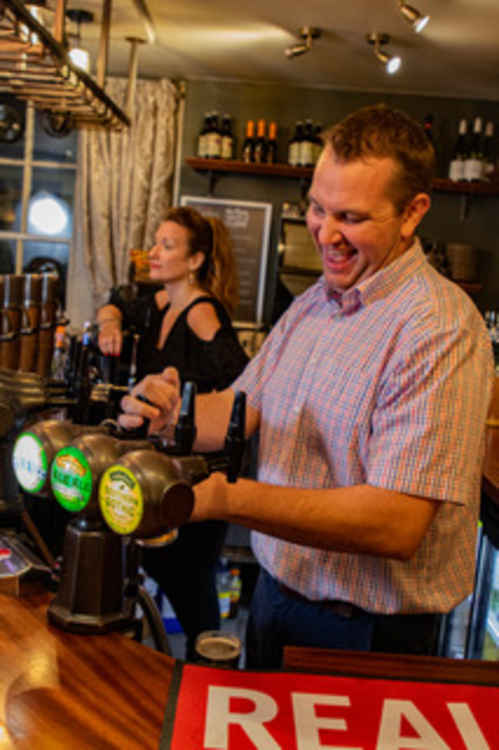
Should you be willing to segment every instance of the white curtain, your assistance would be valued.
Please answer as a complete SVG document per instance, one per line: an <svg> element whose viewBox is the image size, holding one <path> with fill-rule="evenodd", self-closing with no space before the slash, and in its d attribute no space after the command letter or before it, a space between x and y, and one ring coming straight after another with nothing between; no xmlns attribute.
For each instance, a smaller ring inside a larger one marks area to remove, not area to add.
<svg viewBox="0 0 499 750"><path fill-rule="evenodd" d="M177 90L171 81L164 79L155 81L137 81L132 126L117 132L101 129L82 129L79 134L77 183L75 195L73 251L69 263L67 289L67 311L73 327L81 327L84 320L93 320L97 308L106 302L111 287L127 282L130 253L131 249L148 249L153 243L154 234L167 208L171 205L176 135L175 131ZM125 108L127 79L109 78L106 84L106 92L120 107Z"/></svg>

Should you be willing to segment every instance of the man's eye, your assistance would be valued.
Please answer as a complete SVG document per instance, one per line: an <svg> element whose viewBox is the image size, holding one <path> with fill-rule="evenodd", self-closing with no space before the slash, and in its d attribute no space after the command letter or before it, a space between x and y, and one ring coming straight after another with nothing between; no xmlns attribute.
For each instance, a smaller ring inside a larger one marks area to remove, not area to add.
<svg viewBox="0 0 499 750"><path fill-rule="evenodd" d="M359 215L348 214L344 214L342 218L346 223L352 224L356 224L361 222L364 221L364 217L358 216Z"/></svg>

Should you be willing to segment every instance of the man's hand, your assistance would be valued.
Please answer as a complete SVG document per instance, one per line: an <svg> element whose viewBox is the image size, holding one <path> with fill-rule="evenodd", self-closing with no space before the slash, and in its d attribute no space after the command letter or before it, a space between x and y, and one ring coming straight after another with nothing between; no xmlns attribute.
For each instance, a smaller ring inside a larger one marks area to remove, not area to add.
<svg viewBox="0 0 499 750"><path fill-rule="evenodd" d="M180 381L177 369L168 366L161 374L147 376L138 383L129 394L121 399L121 407L124 413L119 417L119 423L126 429L136 428L142 425L144 418L150 420L149 433L166 433L168 437L173 437L174 428L178 419L181 404ZM138 398L138 396L145 398L147 402Z"/></svg>

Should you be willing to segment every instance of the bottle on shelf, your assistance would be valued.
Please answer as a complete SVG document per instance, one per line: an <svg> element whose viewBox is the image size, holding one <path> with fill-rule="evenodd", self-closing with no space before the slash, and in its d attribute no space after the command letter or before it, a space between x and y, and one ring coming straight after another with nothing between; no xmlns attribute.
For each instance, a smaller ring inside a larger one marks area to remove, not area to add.
<svg viewBox="0 0 499 750"><path fill-rule="evenodd" d="M473 130L468 153L464 163L464 179L468 181L478 181L482 179L483 175L483 149L482 126L482 117L475 117L473 125Z"/></svg>
<svg viewBox="0 0 499 750"><path fill-rule="evenodd" d="M483 178L490 181L492 173L496 170L496 155L494 145L494 126L493 122L489 121L486 123L483 146Z"/></svg>
<svg viewBox="0 0 499 750"><path fill-rule="evenodd" d="M207 158L217 159L221 158L221 150L222 138L218 122L218 112L212 112L210 118L210 123L209 130L207 134Z"/></svg>
<svg viewBox="0 0 499 750"><path fill-rule="evenodd" d="M221 132L221 158L225 160L229 160L233 158L233 146L234 142L232 128L231 116L228 114L224 114L222 119Z"/></svg>
<svg viewBox="0 0 499 750"><path fill-rule="evenodd" d="M267 146L266 162L272 164L277 163L277 125L275 121L271 121L269 125L269 135L268 139Z"/></svg>
<svg viewBox="0 0 499 750"><path fill-rule="evenodd" d="M464 166L468 153L467 127L467 123L466 119L460 119L458 130L458 136L453 151L449 167L448 178L453 181L462 181L465 179L464 174Z"/></svg>
<svg viewBox="0 0 499 750"><path fill-rule="evenodd" d="M248 163L254 162L255 129L254 120L248 120L246 126L246 134L245 139L242 146L242 161Z"/></svg>
<svg viewBox="0 0 499 750"><path fill-rule="evenodd" d="M200 131L198 136L197 155L200 158L207 158L208 148L207 136L209 132L210 128L210 114L208 111L204 116L203 124Z"/></svg>
<svg viewBox="0 0 499 750"><path fill-rule="evenodd" d="M255 163L265 163L266 159L267 148L266 131L266 123L264 119L259 119L257 126L257 135L254 146L254 157L253 159Z"/></svg>
<svg viewBox="0 0 499 750"><path fill-rule="evenodd" d="M299 166L310 167L314 165L314 144L313 121L310 119L306 119L303 131L303 137L300 143L298 163Z"/></svg>
<svg viewBox="0 0 499 750"><path fill-rule="evenodd" d="M303 138L303 121L297 121L295 126L295 130L293 136L289 142L288 151L288 163L292 166L298 166L300 159L300 154L301 142Z"/></svg>

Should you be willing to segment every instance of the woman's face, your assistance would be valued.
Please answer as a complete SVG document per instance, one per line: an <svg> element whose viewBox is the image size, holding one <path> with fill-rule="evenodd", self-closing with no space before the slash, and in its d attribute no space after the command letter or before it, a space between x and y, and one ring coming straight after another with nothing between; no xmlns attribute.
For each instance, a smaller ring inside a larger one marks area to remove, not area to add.
<svg viewBox="0 0 499 750"><path fill-rule="evenodd" d="M200 251L190 255L189 238L189 230L173 221L167 220L160 225L155 236L155 245L149 250L150 279L162 283L170 283L188 278L190 273L196 271L202 263L204 256Z"/></svg>

